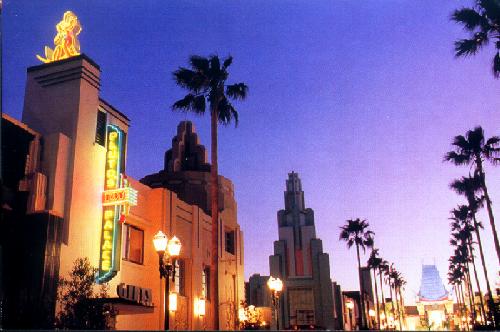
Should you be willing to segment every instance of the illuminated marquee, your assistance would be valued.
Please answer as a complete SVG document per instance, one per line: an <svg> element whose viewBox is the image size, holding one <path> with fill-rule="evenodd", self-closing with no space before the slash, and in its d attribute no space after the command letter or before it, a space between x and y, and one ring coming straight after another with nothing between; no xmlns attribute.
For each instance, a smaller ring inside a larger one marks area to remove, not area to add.
<svg viewBox="0 0 500 332"><path fill-rule="evenodd" d="M76 15L70 11L66 11L63 16L63 18L56 26L57 33L54 39L54 43L55 47L53 51L49 46L45 46L45 58L39 55L35 55L39 60L45 63L48 63L79 55L80 53L80 45L77 37L80 33L82 29L79 21Z"/></svg>
<svg viewBox="0 0 500 332"><path fill-rule="evenodd" d="M130 187L127 187L114 190L108 190L103 193L103 198L102 202L103 206L116 205L126 204L133 205L137 205L137 191Z"/></svg>
<svg viewBox="0 0 500 332"><path fill-rule="evenodd" d="M122 140L123 133L118 127L111 125L107 125L107 146L105 170L105 182L103 196L103 211L101 237L99 270L97 278L97 282L105 282L113 278L119 267L119 252L121 236L121 224L128 213L130 206L137 205L137 191L131 188L126 177L123 173L121 158L122 154Z"/></svg>

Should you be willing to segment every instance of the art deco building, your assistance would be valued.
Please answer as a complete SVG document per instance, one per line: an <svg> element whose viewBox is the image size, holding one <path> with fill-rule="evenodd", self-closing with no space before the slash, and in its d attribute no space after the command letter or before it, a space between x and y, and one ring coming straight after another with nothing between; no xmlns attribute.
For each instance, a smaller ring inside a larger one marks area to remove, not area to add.
<svg viewBox="0 0 500 332"><path fill-rule="evenodd" d="M59 277L67 277L76 259L86 257L99 269L97 281L109 283L110 301L118 312L115 329L163 329L165 314L170 316L170 329L193 330L213 329L215 320L208 282L212 254L218 254L220 259L219 292L219 325L221 329L234 329L239 302L243 297L243 272L242 235L237 222L232 183L228 180L222 181L224 199L221 220L220 253L211 253L211 221L206 201L205 171L209 168L203 148L197 141L192 124L185 122L179 126L178 144L174 143L171 157L172 175L199 185L180 187L157 186L151 187L126 175L128 141L133 140L128 134L130 119L100 97L100 67L84 54L28 68L22 122L2 114L2 178L2 214L0 222L0 248L3 328L18 329L52 328L57 308L55 297ZM176 265L176 281L170 281L170 288L177 296L177 310L165 311L165 280L160 280L158 258L151 239L160 229L170 238L175 234L183 245Z"/></svg>
<svg viewBox="0 0 500 332"><path fill-rule="evenodd" d="M334 329L332 283L330 276L329 254L323 252L322 242L316 235L313 210L305 207L304 196L300 179L297 173L293 172L288 174L286 182L286 189L284 193L285 209L277 212L279 240L274 242L274 255L270 256L270 274L274 277L278 277L284 281L284 288L280 303L280 326L286 328L315 326L330 329Z"/></svg>

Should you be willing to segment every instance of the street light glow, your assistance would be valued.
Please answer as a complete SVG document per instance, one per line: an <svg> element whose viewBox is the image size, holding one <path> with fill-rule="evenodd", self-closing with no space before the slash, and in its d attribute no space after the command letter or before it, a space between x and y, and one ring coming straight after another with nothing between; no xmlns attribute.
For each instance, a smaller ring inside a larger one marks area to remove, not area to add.
<svg viewBox="0 0 500 332"><path fill-rule="evenodd" d="M157 231L159 232L153 237L153 241L155 249L158 253L164 253L166 249L168 240L166 235L161 231Z"/></svg>

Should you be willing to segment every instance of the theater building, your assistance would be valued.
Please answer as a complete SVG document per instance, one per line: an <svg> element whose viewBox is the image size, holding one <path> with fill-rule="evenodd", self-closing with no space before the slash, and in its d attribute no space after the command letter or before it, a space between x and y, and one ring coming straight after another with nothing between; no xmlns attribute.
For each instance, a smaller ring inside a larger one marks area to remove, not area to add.
<svg viewBox="0 0 500 332"><path fill-rule="evenodd" d="M110 301L117 311L115 329L163 329L165 316L165 279L160 280L158 257L151 238L161 229L169 238L175 235L180 239L182 246L179 259L175 265L176 277L169 289L177 295L177 309L169 313L170 329L185 330L213 329L216 318L213 314L215 305L219 306L219 329L235 329L239 302L244 299L242 233L237 223L233 184L228 178L221 181L222 196L218 253L211 253L211 220L207 195L209 167L203 147L198 141L193 125L187 121L180 124L167 169L162 174L169 179L159 183L145 180L141 182L127 176L127 143L134 138L128 135L130 120L100 96L100 67L85 54L28 68L22 122L2 114L3 196L0 228L1 240L3 328L51 328L58 308L56 301L57 279L68 276L76 259L87 257L99 270L96 281L109 284ZM208 281L212 254L219 254L219 304L212 303ZM182 161L186 156L195 158L189 171ZM192 184L180 188L179 181Z"/></svg>

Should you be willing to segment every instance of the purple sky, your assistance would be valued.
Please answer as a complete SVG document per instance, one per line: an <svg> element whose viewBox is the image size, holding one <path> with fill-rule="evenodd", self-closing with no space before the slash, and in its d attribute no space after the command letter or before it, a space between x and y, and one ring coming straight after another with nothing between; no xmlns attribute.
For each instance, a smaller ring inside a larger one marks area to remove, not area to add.
<svg viewBox="0 0 500 332"><path fill-rule="evenodd" d="M130 117L132 122L129 138L128 173L137 179L162 168L164 151L169 148L179 120L189 119L194 122L207 149L210 145L209 118L173 113L169 106L186 93L173 83L171 72L186 63L190 54L234 56L229 82L245 81L251 87L248 101L236 104L240 114L240 127L220 128L219 171L235 183L239 222L245 234L245 274L268 274L268 259L277 236L276 212L284 206L283 195L287 173L293 170L300 174L305 192L306 205L315 211L317 233L330 256L331 276L346 290L357 288L355 252L338 241L339 227L349 218L366 218L376 234L376 245L385 259L394 262L408 280L406 299L411 303L420 283L421 263L435 261L442 277L446 278L449 244L449 210L462 200L448 189L449 182L469 170L441 162L453 137L481 124L487 136L500 135L499 82L493 79L490 69L493 50L489 48L474 58L456 60L453 56L453 40L466 35L459 26L449 21L451 10L473 1L314 1L185 1L117 3L113 1L3 1L3 111L17 118L21 118L26 72L26 67L39 64L34 54L42 54L44 45L52 45L55 27L65 10L74 10L84 27L80 39L82 50L99 64L102 70L102 97ZM497 265L486 214L480 213L486 229L482 232L492 283L496 280ZM496 215L500 218L500 170L487 165L487 176Z"/></svg>

